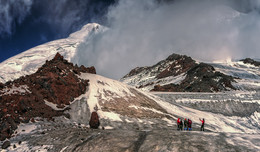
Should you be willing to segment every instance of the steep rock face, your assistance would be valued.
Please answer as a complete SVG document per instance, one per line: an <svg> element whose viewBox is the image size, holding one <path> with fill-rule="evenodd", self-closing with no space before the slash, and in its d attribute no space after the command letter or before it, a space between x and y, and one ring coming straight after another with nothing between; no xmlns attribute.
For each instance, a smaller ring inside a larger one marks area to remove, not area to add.
<svg viewBox="0 0 260 152"><path fill-rule="evenodd" d="M172 76L176 76L186 72L191 68L195 66L196 64L194 60L190 57L183 55L172 54L165 60L168 61L174 61L174 62L170 64L167 68L161 71L156 77L158 79L166 78L167 77Z"/></svg>
<svg viewBox="0 0 260 152"><path fill-rule="evenodd" d="M256 66L259 66L260 68L260 62L254 60L250 58L245 58L247 59L239 60L244 62L242 63L249 64Z"/></svg>
<svg viewBox="0 0 260 152"><path fill-rule="evenodd" d="M82 72L86 72L95 73L95 68L93 67L89 68L74 66L66 60L58 53L52 60L46 62L42 67L40 67L36 73L22 77L11 82L11 81L4 84L0 84L0 110L0 119L1 123L0 128L0 140L10 137L20 122L28 122L30 119L32 122L34 117L41 117L51 119L55 116L63 115L67 105L77 97L86 92L86 86L88 86L88 80L79 79L78 75Z"/></svg>
<svg viewBox="0 0 260 152"><path fill-rule="evenodd" d="M232 82L235 82L233 77L224 74L216 71L211 65L203 63L198 63L190 57L184 55L172 54L166 59L161 61L155 65L150 67L139 67L133 70L128 74L121 79L121 81L145 90L153 91L184 92L182 91L197 92L214 92L230 90L234 90L236 89L232 84Z"/></svg>
<svg viewBox="0 0 260 152"><path fill-rule="evenodd" d="M184 55L172 54L166 59L161 61L155 65L150 67L138 67L132 70L120 80L124 80L127 79L130 77L139 75L144 76L155 77L158 79L159 79L165 78L171 76L176 76L184 72L185 72L191 67L195 66L195 61L193 60L189 57Z"/></svg>
<svg viewBox="0 0 260 152"><path fill-rule="evenodd" d="M230 83L234 81L234 79L230 76L224 75L223 73L217 72L215 70L213 66L204 63L200 63L187 71L187 74L185 79L179 84L170 84L162 86L158 85L154 87L153 91L183 92L213 92L226 91L231 89L234 90L237 89Z"/></svg>

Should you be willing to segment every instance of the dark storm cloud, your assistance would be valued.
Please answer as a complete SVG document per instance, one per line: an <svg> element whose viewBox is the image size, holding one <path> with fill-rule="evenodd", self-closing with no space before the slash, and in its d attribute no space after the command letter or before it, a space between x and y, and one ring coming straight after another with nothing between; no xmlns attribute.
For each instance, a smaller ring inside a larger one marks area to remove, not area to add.
<svg viewBox="0 0 260 152"><path fill-rule="evenodd" d="M172 53L184 54L203 61L224 60L232 58L253 57L260 57L258 50L260 47L258 41L260 33L260 16L258 12L258 1L250 1L250 3L243 4L241 0L238 5L239 1L223 0L216 1L214 0L176 0L172 1L144 0L120 0L116 6L111 7L107 15L109 26L109 30L103 34L96 37L91 41L81 44L74 61L80 64L91 65L96 66L98 73L113 78L119 78L130 71L134 67L154 64L160 60L165 58Z"/></svg>

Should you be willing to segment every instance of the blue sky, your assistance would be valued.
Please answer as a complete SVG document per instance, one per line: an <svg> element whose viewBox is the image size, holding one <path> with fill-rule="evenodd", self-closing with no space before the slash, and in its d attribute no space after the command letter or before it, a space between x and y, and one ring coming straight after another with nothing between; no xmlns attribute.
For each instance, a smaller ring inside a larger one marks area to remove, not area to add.
<svg viewBox="0 0 260 152"><path fill-rule="evenodd" d="M44 0L0 0L0 62L1 62L17 54L40 44L53 40L66 37L71 33L79 29L87 23L92 22L97 22L103 24L105 19L104 17L110 5L115 4L114 0Z"/></svg>

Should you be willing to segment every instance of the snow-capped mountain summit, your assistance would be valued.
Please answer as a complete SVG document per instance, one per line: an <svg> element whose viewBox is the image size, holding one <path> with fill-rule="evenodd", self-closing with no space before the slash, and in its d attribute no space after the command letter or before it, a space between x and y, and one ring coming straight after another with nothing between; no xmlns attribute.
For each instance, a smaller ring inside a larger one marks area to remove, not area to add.
<svg viewBox="0 0 260 152"><path fill-rule="evenodd" d="M61 39L53 41L37 46L19 54L6 60L1 63L0 64L0 69L1 73L0 78L0 82L4 83L5 82L19 78L20 76L27 75L34 73L41 65L43 65L46 60L51 60L58 51L62 56L70 62L72 58L75 54L77 46L87 37L90 37L96 34L105 30L105 27L95 23L91 23L86 25L82 27L82 29L76 32L71 34L68 38Z"/></svg>

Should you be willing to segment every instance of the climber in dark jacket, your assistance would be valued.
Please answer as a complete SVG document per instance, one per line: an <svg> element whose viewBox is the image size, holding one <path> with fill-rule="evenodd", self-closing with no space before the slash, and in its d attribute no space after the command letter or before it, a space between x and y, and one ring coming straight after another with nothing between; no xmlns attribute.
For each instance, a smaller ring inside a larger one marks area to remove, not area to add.
<svg viewBox="0 0 260 152"><path fill-rule="evenodd" d="M185 117L184 124L184 130L188 130L188 127L187 129L188 125L188 121Z"/></svg>
<svg viewBox="0 0 260 152"><path fill-rule="evenodd" d="M183 122L181 118L180 120L180 130L184 129L183 128Z"/></svg>
<svg viewBox="0 0 260 152"><path fill-rule="evenodd" d="M199 119L202 123L201 127L201 131L205 131L204 130L205 119L203 117L202 121L201 119Z"/></svg>

